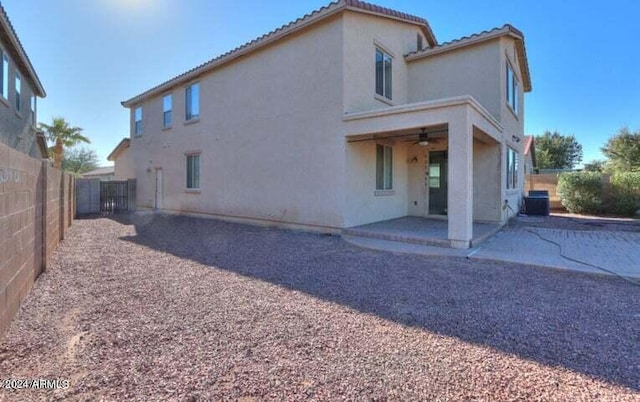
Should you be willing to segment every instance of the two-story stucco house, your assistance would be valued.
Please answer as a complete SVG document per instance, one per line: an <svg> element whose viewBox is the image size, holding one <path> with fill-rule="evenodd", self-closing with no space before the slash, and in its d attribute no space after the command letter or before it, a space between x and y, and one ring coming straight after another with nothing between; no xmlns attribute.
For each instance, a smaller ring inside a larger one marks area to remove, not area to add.
<svg viewBox="0 0 640 402"><path fill-rule="evenodd" d="M522 33L509 25L439 45L426 19L355 0L339 0L310 14L123 102L131 111L131 131L129 149L137 183L138 206L171 212L208 215L222 219L330 231L406 216L446 216L450 246L469 248L474 221L504 223L513 209L517 211L523 189L523 172L519 165L523 149L524 92L532 90Z"/></svg>
<svg viewBox="0 0 640 402"><path fill-rule="evenodd" d="M43 135L37 132L37 97L44 98L46 93L4 9L0 3L0 141L10 147L39 159L48 157L46 141Z"/></svg>

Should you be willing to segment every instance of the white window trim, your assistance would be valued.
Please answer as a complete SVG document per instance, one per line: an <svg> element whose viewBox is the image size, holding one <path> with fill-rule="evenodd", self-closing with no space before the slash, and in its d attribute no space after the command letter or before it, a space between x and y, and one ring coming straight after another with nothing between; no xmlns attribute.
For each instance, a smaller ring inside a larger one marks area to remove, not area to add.
<svg viewBox="0 0 640 402"><path fill-rule="evenodd" d="M163 95L161 99L162 105L162 126L163 130L167 130L172 128L174 119L174 115L173 110L174 112L173 97L173 93L168 93ZM166 97L169 97L171 102L171 106L169 110L165 110L165 106L164 102ZM165 118L165 114L170 111L170 123L166 124Z"/></svg>
<svg viewBox="0 0 640 402"><path fill-rule="evenodd" d="M22 104L23 98L22 81L22 77L19 72L16 71L14 78L14 105L16 114L21 117L22 115ZM18 87L18 83L20 84Z"/></svg>
<svg viewBox="0 0 640 402"><path fill-rule="evenodd" d="M0 63L2 63L2 74L0 78L3 84L2 91L0 91L0 99L5 101L5 105L9 106L9 99L8 101L9 96L10 76L9 72L10 68L10 64L9 57L5 50L0 47ZM6 89L4 83L4 77L5 73L7 77L6 84ZM7 63L5 72L4 68L4 62L6 58ZM5 95L3 92L6 92L6 97Z"/></svg>
<svg viewBox="0 0 640 402"><path fill-rule="evenodd" d="M388 144L376 143L375 152L376 152L375 161L375 188L374 195L379 196L395 195L394 187L393 148L394 147ZM383 147L382 164L382 188L378 188L378 146ZM390 178L390 184L389 188L384 188L385 186L384 180L386 171L384 170L387 165L389 169ZM389 165L385 164L384 150L388 148L390 150L391 156L391 162Z"/></svg>
<svg viewBox="0 0 640 402"><path fill-rule="evenodd" d="M133 128L133 132L135 137L139 137L142 136L143 132L143 126L142 121L143 123L144 112L142 107L141 105L139 106L134 107L133 112L134 121ZM139 133L137 129L138 127L137 122L138 124L136 113L139 108L140 112L140 128Z"/></svg>
<svg viewBox="0 0 640 402"><path fill-rule="evenodd" d="M201 88L200 81L196 81L184 86L184 96L185 104L184 112L185 112L184 116L184 120L185 124L189 124L197 122L200 120L200 105L201 107L200 100ZM192 118L187 118L187 98L186 93L187 95L187 89L193 87L194 85L198 85L198 114L195 116L190 117Z"/></svg>
<svg viewBox="0 0 640 402"><path fill-rule="evenodd" d="M200 173L201 171L201 151L190 151L184 153L185 157L184 161L185 165L185 180L186 178L185 187L185 192L190 193L201 193L201 185L200 181L201 177ZM188 178L188 171L189 167L188 165L189 157L198 156L198 187L189 187Z"/></svg>
<svg viewBox="0 0 640 402"><path fill-rule="evenodd" d="M520 160L520 156L519 152L515 149L507 145L506 160L506 191L513 191L518 190L519 186L519 182ZM515 168L512 172L510 164L511 155L515 155L515 159L514 166Z"/></svg>
<svg viewBox="0 0 640 402"><path fill-rule="evenodd" d="M517 119L519 119L520 107L519 95L520 89L519 90L520 85L519 80L514 71L516 71L508 58L507 57L506 63L507 71L505 71L506 77L505 81L506 89L506 103L509 109L515 117ZM509 70L511 73L511 84L509 81Z"/></svg>
<svg viewBox="0 0 640 402"><path fill-rule="evenodd" d="M383 61L384 59L384 55L388 56L391 60L391 85L389 97L383 94L378 94L377 89L374 85L374 98L392 106L394 105L393 100L393 79L394 63L395 55L385 46L378 41L379 40L374 39L374 45L376 52L379 51L383 54ZM383 93L385 92L386 84L387 81L384 72L384 61L383 64ZM374 63L374 79L376 73L375 69L376 67Z"/></svg>

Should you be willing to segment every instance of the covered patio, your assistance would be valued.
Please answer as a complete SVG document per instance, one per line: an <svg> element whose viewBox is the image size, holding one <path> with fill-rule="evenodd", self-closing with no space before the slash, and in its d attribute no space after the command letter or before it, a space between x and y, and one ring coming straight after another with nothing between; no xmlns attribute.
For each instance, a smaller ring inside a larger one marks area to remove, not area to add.
<svg viewBox="0 0 640 402"><path fill-rule="evenodd" d="M448 224L447 219L409 216L394 219L348 228L342 231L344 235L394 241L432 246L449 247L451 246L448 236ZM473 222L473 230L471 242L471 247L476 246L500 230L502 226L496 223Z"/></svg>
<svg viewBox="0 0 640 402"><path fill-rule="evenodd" d="M504 128L471 96L458 97L391 107L345 115L348 163L346 215L343 233L425 244L465 249L482 240L486 234L506 221L503 189ZM389 185L381 188L378 178L378 151L385 147L393 154L393 162L389 157Z"/></svg>

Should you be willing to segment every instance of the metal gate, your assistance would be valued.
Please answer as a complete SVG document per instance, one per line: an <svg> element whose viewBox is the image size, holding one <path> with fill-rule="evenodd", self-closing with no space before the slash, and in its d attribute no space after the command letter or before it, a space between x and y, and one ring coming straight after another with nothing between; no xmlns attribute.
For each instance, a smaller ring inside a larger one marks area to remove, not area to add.
<svg viewBox="0 0 640 402"><path fill-rule="evenodd" d="M102 181L100 184L100 213L107 214L122 213L127 212L129 208L128 203L128 181Z"/></svg>

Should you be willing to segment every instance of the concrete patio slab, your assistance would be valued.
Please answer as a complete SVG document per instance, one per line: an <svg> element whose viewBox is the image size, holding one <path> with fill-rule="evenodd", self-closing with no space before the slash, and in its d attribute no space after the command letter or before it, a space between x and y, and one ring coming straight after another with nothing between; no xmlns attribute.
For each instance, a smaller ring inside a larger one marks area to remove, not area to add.
<svg viewBox="0 0 640 402"><path fill-rule="evenodd" d="M398 218L345 229L343 230L343 234L356 241L356 237L384 240L429 246L450 247L450 242L448 238L448 221L445 219L427 218L421 217L408 216L406 217ZM474 246L479 244L486 239L497 232L501 227L497 224L473 222L473 234L472 245Z"/></svg>
<svg viewBox="0 0 640 402"><path fill-rule="evenodd" d="M640 279L640 233L625 231L594 231L555 229L535 227L505 227L481 245L468 250L458 250L430 245L406 243L384 239L348 236L343 236L344 240L361 247L393 252L408 253L432 256L453 256L464 257L474 260L488 260L499 261L590 273L622 276L628 278Z"/></svg>

